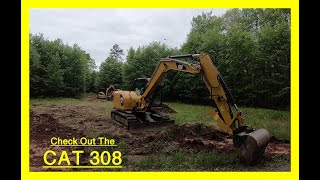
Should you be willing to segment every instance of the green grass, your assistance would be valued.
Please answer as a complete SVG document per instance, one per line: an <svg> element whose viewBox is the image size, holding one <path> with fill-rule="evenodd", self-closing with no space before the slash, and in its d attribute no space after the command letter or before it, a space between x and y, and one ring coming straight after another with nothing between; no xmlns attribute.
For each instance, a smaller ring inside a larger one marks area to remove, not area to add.
<svg viewBox="0 0 320 180"><path fill-rule="evenodd" d="M208 171L216 169L227 165L238 164L241 160L235 155L227 154L212 152L200 152L192 154L193 153L188 153L182 150L180 150L169 156L161 155L156 155L148 156L137 162L136 162L135 166L140 170L153 170L174 171L185 171L204 170L203 168Z"/></svg>
<svg viewBox="0 0 320 180"><path fill-rule="evenodd" d="M278 138L284 138L290 140L290 111L283 111L273 110L258 108L240 108L243 113L245 119L245 123L255 128L263 128L267 129L270 133ZM203 123L207 125L212 125L217 126L214 121L212 115L206 115L206 112L214 107L200 105L196 105L177 103L173 103L169 102L171 103L166 103L178 113L171 113L170 116L173 120L174 119L176 124L193 123Z"/></svg>
<svg viewBox="0 0 320 180"><path fill-rule="evenodd" d="M207 125L213 125L213 117L210 115L206 115L205 112L213 108L209 106L197 105L186 104L178 103L164 103L170 105L168 106L172 108L178 113L172 113L170 114L170 118L174 119L176 124L180 124L191 123L189 124L198 123L203 123Z"/></svg>
<svg viewBox="0 0 320 180"><path fill-rule="evenodd" d="M245 123L250 125L256 128L263 128L267 129L270 133L270 134L275 136L278 138L284 138L290 140L290 112L288 111L282 111L265 109L257 108L241 108L242 111L244 115L245 121Z"/></svg>

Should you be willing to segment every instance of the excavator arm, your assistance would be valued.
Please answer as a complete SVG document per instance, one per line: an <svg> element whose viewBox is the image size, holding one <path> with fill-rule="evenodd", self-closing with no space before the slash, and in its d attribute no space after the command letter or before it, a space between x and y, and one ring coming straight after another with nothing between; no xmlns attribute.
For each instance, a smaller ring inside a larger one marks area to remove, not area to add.
<svg viewBox="0 0 320 180"><path fill-rule="evenodd" d="M244 123L241 112L238 108L230 91L216 67L213 63L209 55L202 53L199 59L201 67L202 78L206 86L210 93L210 97L215 103L217 109L208 112L214 117L214 119L222 130L228 134L232 135L234 131ZM236 112L233 114L231 106L235 108Z"/></svg>
<svg viewBox="0 0 320 180"><path fill-rule="evenodd" d="M243 119L239 110L234 102L233 98L228 88L224 82L219 72L209 56L210 55L204 54L193 54L177 56L170 56L167 58L161 59L152 75L150 80L146 87L145 91L142 95L142 105L140 110L145 110L149 108L152 104L151 97L154 93L164 78L166 73L170 71L177 71L195 74L201 74L204 82L210 93L210 98L215 102L217 109L210 110L208 113L212 115L219 126L223 131L231 135L235 129L243 124ZM183 61L178 60L178 58L186 58L190 57L199 57L199 64L193 64ZM231 105L233 105L237 111L233 115ZM227 96L231 98L231 102L228 101Z"/></svg>
<svg viewBox="0 0 320 180"><path fill-rule="evenodd" d="M174 71L178 71L195 74L199 74L201 71L201 69L199 65L192 64L182 61L177 60L175 59L165 58L160 60L151 77L142 95L141 96L142 103L141 110L146 110L150 107L152 103L151 98L154 94L158 87L160 85L164 78L167 72Z"/></svg>

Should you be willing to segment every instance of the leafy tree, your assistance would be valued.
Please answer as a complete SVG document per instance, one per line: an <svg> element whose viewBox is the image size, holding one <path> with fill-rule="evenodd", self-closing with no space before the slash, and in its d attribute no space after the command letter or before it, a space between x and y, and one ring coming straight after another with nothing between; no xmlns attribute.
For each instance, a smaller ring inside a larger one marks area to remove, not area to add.
<svg viewBox="0 0 320 180"><path fill-rule="evenodd" d="M30 45L30 90L31 96L34 96L38 94L41 94L42 92L41 86L43 86L43 80L40 75L44 68L41 64L40 60L40 56L35 46L31 44Z"/></svg>
<svg viewBox="0 0 320 180"><path fill-rule="evenodd" d="M123 68L123 72L124 86L127 89L133 89L132 85L133 81L137 78L146 78L151 77L152 74L158 63L160 59L174 54L178 54L178 50L174 48L171 48L166 45L159 42L153 42L145 46L139 47L135 49L131 47L128 52L127 58L127 62L125 64Z"/></svg>
<svg viewBox="0 0 320 180"><path fill-rule="evenodd" d="M110 49L110 53L109 53L111 58L113 58L119 61L122 61L123 60L122 57L124 55L123 51L118 44L114 44L116 45L113 45L112 49Z"/></svg>
<svg viewBox="0 0 320 180"><path fill-rule="evenodd" d="M207 13L203 13L193 18L191 23L192 27L186 41L180 49L185 53L192 53L207 52L212 57L215 64L218 68L240 105L265 107L274 108L283 107L288 108L290 103L290 9L231 9L220 17L213 16L211 12ZM187 90L183 86L188 83L192 86L189 81L194 77L183 75L178 75L170 82L176 86L171 91L176 93L176 96L195 97L191 95L196 93L195 88L199 92L205 91L205 88L198 88L202 85L198 84L193 88ZM199 102L205 102L206 97L205 93L199 97ZM189 98L180 98L183 99L191 99Z"/></svg>
<svg viewBox="0 0 320 180"><path fill-rule="evenodd" d="M89 58L90 56L77 45L70 46L63 43L61 39L57 39L53 41L44 38L43 34L38 34L34 35L30 34L30 93L31 97L45 96L58 97L56 96L74 97L78 96L85 92L87 87L87 81L92 63L93 60Z"/></svg>
<svg viewBox="0 0 320 180"><path fill-rule="evenodd" d="M100 87L99 83L99 79L98 75L99 75L98 71L94 70L90 72L88 76L88 80L87 80L88 82L86 92L93 92L97 93L100 89L98 88Z"/></svg>
<svg viewBox="0 0 320 180"><path fill-rule="evenodd" d="M113 57L109 57L100 65L99 74L100 84L100 88L105 89L111 85L113 85L118 88L120 88L122 84L122 67L121 69L122 63L118 61L114 58Z"/></svg>
<svg viewBox="0 0 320 180"><path fill-rule="evenodd" d="M270 107L270 104L274 104L288 108L290 103L290 21L289 17L290 11L283 9L267 9L265 15L264 24L261 28L260 32L257 34L258 42L258 48L261 53L257 67L261 71L257 71L260 80L256 82L259 89L257 92L258 106L264 106Z"/></svg>

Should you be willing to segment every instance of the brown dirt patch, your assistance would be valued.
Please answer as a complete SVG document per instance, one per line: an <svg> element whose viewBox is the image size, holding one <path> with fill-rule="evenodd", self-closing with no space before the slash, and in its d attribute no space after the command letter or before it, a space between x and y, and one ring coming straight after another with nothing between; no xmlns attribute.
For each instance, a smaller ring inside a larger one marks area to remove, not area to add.
<svg viewBox="0 0 320 180"><path fill-rule="evenodd" d="M78 130L70 127L65 126L57 121L57 119L53 118L52 114L37 114L32 111L30 113L30 171L48 170L50 169L44 169L41 167L45 165L43 158L43 154L48 150L53 150L59 155L61 154L62 150L66 150L70 159L71 164L75 164L75 158L71 154L72 150L81 150L77 147L50 147L50 139L53 137L57 137L65 139L79 138L85 135L81 132L78 132ZM53 158L51 156L47 159L51 161Z"/></svg>

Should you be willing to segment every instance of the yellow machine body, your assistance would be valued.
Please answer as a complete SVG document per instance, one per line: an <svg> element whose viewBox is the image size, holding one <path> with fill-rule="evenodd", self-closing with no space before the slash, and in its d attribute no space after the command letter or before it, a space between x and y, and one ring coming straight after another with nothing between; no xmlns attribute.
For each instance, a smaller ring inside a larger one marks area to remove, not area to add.
<svg viewBox="0 0 320 180"><path fill-rule="evenodd" d="M114 92L113 93L113 108L116 109L124 111L132 111L132 110L141 106L141 95L139 95L134 91L116 91Z"/></svg>

